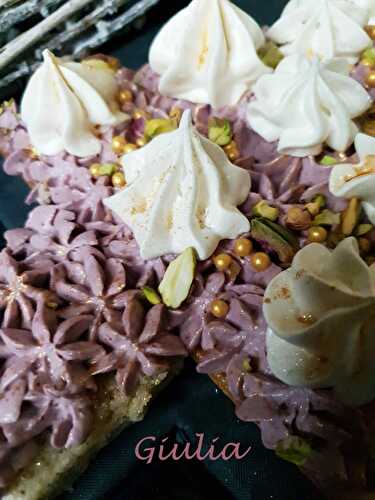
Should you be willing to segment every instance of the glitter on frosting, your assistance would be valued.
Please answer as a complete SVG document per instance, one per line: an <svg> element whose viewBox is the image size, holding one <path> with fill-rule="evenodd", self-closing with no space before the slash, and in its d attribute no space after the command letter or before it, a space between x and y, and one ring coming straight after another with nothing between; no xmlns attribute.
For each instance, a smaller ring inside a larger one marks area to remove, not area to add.
<svg viewBox="0 0 375 500"><path fill-rule="evenodd" d="M129 294L126 306L120 322L118 324L104 323L99 329L98 336L101 342L109 348L110 352L93 367L93 373L105 373L115 370L117 381L127 395L133 391L141 375L152 377L168 370L168 358L172 359L177 356L184 356L186 352L181 341L176 336L166 332L163 322L164 305L155 305L146 313L140 300L133 294Z"/></svg>

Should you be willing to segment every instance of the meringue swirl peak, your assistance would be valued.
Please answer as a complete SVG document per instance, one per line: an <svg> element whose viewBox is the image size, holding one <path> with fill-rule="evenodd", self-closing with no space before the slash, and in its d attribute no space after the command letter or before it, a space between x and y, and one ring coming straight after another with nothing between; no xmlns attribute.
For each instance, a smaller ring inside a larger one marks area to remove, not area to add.
<svg viewBox="0 0 375 500"><path fill-rule="evenodd" d="M155 39L150 50L149 61L152 69L160 76L159 90L161 94L198 103L209 104L215 109L228 105L235 105L246 91L250 90L254 82L262 75L271 71L258 57L257 51L265 42L264 34L255 20L228 0L193 0L187 7L175 15L161 30Z"/></svg>
<svg viewBox="0 0 375 500"><path fill-rule="evenodd" d="M94 65L61 60L53 55L49 50L44 50L43 55L44 61L31 78L24 93L21 105L21 113L22 121L26 124L32 145L42 154L49 155L55 155L65 151L75 156L82 157L99 154L101 147L101 142L95 135L94 127L98 125L109 126L117 125L129 117L125 114L120 112L116 101L117 85L114 72L109 68L98 67Z"/></svg>
<svg viewBox="0 0 375 500"><path fill-rule="evenodd" d="M356 198L360 199L367 216L371 223L375 225L375 138L361 133L356 136L355 143L356 151L359 157L360 162L356 165L350 164L349 163L336 165L331 172L329 184L330 191L334 196L349 199Z"/></svg>
<svg viewBox="0 0 375 500"><path fill-rule="evenodd" d="M201 260L206 259L212 255L221 239L233 239L250 229L250 222L236 207L243 203L249 194L251 183L249 172L230 163L225 153L221 148L198 133L194 128L192 123L191 110L186 110L182 117L179 129L158 136L144 147L124 156L123 162L127 185L124 190L105 200L105 205L114 211L132 230L139 246L143 258L150 259L169 254L181 254L186 248L193 247Z"/></svg>
<svg viewBox="0 0 375 500"><path fill-rule="evenodd" d="M267 287L263 309L268 326L267 339L267 356L270 367L275 376L288 385L315 388L333 388L338 399L349 405L358 406L368 403L375 398L375 338L374 334L375 318L373 313L375 302L375 264L369 267L359 254L359 247L354 237L344 239L332 252L323 245L314 243L308 245L298 252L290 268L276 276Z"/></svg>
<svg viewBox="0 0 375 500"><path fill-rule="evenodd" d="M371 40L363 28L369 23L370 12L367 4L368 0L309 0L291 0L286 6L280 18L267 32L267 36L273 41L281 45L282 52L286 55L297 53L305 55L314 55L327 60L337 57L347 58L353 63L357 61L360 53L372 44Z"/></svg>
<svg viewBox="0 0 375 500"><path fill-rule="evenodd" d="M248 105L248 120L251 127L268 142L279 141L278 148L279 153L300 157L320 154L325 144L339 152L345 152L353 142L358 130L353 120L365 112L371 105L371 98L364 88L350 76L350 65L345 59L334 59L330 61L321 61L318 57L308 58L297 53L285 58L272 75L264 75L254 87L254 98Z"/></svg>

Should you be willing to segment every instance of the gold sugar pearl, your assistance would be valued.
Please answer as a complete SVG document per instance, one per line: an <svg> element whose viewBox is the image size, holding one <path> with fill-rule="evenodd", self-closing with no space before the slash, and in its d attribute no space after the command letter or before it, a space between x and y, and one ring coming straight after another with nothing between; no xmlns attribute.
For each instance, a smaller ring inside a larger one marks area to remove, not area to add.
<svg viewBox="0 0 375 500"><path fill-rule="evenodd" d="M227 271L230 267L232 263L232 258L229 254L222 253L213 258L214 262L214 263L218 271Z"/></svg>
<svg viewBox="0 0 375 500"><path fill-rule="evenodd" d="M147 119L149 116L149 114L145 111L141 109L137 109L133 112L132 116L135 120L143 118Z"/></svg>
<svg viewBox="0 0 375 500"><path fill-rule="evenodd" d="M147 143L148 142L146 138L145 137L141 137L136 140L136 144L139 148L144 147Z"/></svg>
<svg viewBox="0 0 375 500"><path fill-rule="evenodd" d="M128 103L133 102L133 94L130 90L126 89L122 89L119 93L118 95L118 99L121 104L125 104Z"/></svg>
<svg viewBox="0 0 375 500"><path fill-rule="evenodd" d="M244 257L248 256L252 253L253 249L253 245L252 241L246 238L239 238L241 239L237 239L234 245L234 251L238 257Z"/></svg>
<svg viewBox="0 0 375 500"><path fill-rule="evenodd" d="M318 226L309 229L308 234L308 241L310 242L321 243L327 240L328 234L327 230L324 227Z"/></svg>
<svg viewBox="0 0 375 500"><path fill-rule="evenodd" d="M121 172L117 172L112 175L112 185L117 188L121 188L125 186L126 184L126 182L124 174Z"/></svg>
<svg viewBox="0 0 375 500"><path fill-rule="evenodd" d="M375 25L366 25L364 29L372 40L375 41Z"/></svg>
<svg viewBox="0 0 375 500"><path fill-rule="evenodd" d="M236 141L231 141L228 145L224 147L224 150L230 160L233 162L239 159L240 155L237 145L235 142Z"/></svg>
<svg viewBox="0 0 375 500"><path fill-rule="evenodd" d="M369 68L373 68L374 66L374 64L372 60L364 58L365 59L361 59L360 62L363 66L367 66Z"/></svg>
<svg viewBox="0 0 375 500"><path fill-rule="evenodd" d="M95 178L100 176L100 169L101 165L99 163L95 163L91 165L89 170L92 177L96 177Z"/></svg>
<svg viewBox="0 0 375 500"><path fill-rule="evenodd" d="M371 88L375 88L375 71L370 71L367 75L365 79L365 82L367 86Z"/></svg>
<svg viewBox="0 0 375 500"><path fill-rule="evenodd" d="M226 317L229 311L229 306L225 301L221 300L214 300L211 304L211 305L210 309L212 314L217 318L222 318Z"/></svg>
<svg viewBox="0 0 375 500"><path fill-rule="evenodd" d="M116 58L112 56L111 57L107 57L105 62L107 63L109 67L115 71L117 71L120 67L120 61Z"/></svg>
<svg viewBox="0 0 375 500"><path fill-rule="evenodd" d="M262 272L268 269L271 265L271 260L269 256L265 253L263 252L259 252L254 254L251 258L251 263L256 272Z"/></svg>
<svg viewBox="0 0 375 500"><path fill-rule="evenodd" d="M124 153L124 148L126 145L126 139L122 136L114 136L112 140L112 149L116 154L120 154L119 155Z"/></svg>
<svg viewBox="0 0 375 500"><path fill-rule="evenodd" d="M138 149L137 145L136 145L132 143L127 143L124 147L123 149L123 153L126 154L130 153Z"/></svg>
<svg viewBox="0 0 375 500"><path fill-rule="evenodd" d="M35 147L31 147L29 151L29 155L31 159L35 160L39 159L40 156L38 151Z"/></svg>

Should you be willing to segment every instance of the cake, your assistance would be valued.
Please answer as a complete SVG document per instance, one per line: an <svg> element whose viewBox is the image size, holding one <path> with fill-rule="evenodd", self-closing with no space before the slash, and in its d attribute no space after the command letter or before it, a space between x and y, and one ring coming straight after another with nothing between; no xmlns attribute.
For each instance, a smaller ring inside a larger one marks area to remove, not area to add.
<svg viewBox="0 0 375 500"><path fill-rule="evenodd" d="M178 370L179 359L189 353L197 362L197 371L210 375L233 401L237 417L260 426L264 445L298 466L330 498L371 498L371 473L373 469L375 392L373 314L375 295L375 202L372 188L375 169L375 30L372 3L359 0L291 0L278 22L263 31L251 17L227 0L194 0L163 27L151 47L149 64L134 72L117 66L113 59L100 54L79 62L66 62L46 50L43 63L29 81L19 112L13 101L2 104L0 147L5 157L4 172L21 176L30 187L27 203L36 202L24 227L5 232L7 246L1 255L2 326L0 330L3 365L0 389L4 456L1 478L6 498L43 498L44 492L15 497L24 486L39 436L49 440L49 449L81 450L91 440L95 449L107 440L104 431L99 444L94 420L102 407L102 383L114 388L116 405L127 409L135 399L150 400L152 389ZM41 426L29 406L39 411L57 411ZM69 421L61 420L58 412L70 404ZM36 363L33 350L49 345ZM132 419L121 414L114 428Z"/></svg>

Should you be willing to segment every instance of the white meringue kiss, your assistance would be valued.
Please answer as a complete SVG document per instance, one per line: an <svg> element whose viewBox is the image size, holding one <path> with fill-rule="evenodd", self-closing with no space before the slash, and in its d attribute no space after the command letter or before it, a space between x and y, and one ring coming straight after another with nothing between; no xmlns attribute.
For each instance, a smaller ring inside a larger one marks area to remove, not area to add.
<svg viewBox="0 0 375 500"><path fill-rule="evenodd" d="M297 54L284 58L273 74L263 76L254 87L255 99L248 104L248 120L251 127L267 141L279 141L278 152L301 157L320 154L325 143L336 151L345 152L352 143L358 131L353 119L364 113L371 106L371 100L365 89L349 75L350 67L345 60L334 60L322 63L318 58L309 59L303 56Z"/></svg>
<svg viewBox="0 0 375 500"><path fill-rule="evenodd" d="M287 55L295 53L311 56L315 55L328 60L337 57L344 57L355 63L361 52L371 45L371 40L363 28L369 22L369 12L367 6L360 5L360 2L369 0L355 0L356 4L351 0L291 0L285 8L280 19L268 30L267 35L270 39L282 46L281 50Z"/></svg>
<svg viewBox="0 0 375 500"><path fill-rule="evenodd" d="M249 221L236 207L245 201L251 186L250 177L247 171L230 163L222 149L198 133L193 127L191 119L191 111L185 111L178 130L160 135L140 150L125 155L123 161L127 184L124 190L105 200L105 205L111 209L132 229L139 246L143 258L150 259L169 254L181 254L186 248L193 247L201 260L211 256L221 239L232 238L248 231L250 227Z"/></svg>
<svg viewBox="0 0 375 500"><path fill-rule="evenodd" d="M155 39L151 48L149 58L151 68L161 76L159 90L161 94L198 103L211 104L215 109L227 105L235 105L246 91L250 89L255 81L262 75L271 71L258 57L257 50L264 44L265 40L262 30L252 18L228 0L193 0L190 5L172 18L161 30Z"/></svg>
<svg viewBox="0 0 375 500"><path fill-rule="evenodd" d="M264 313L269 329L267 335L267 348L269 365L275 376L288 385L315 388L333 388L338 398L347 404L356 405L366 404L375 398L375 265L370 267L360 258L357 242L353 237L344 240L332 251L319 244L310 244L303 248L295 257L291 267L274 278L269 285L265 294Z"/></svg>
<svg viewBox="0 0 375 500"><path fill-rule="evenodd" d="M360 163L356 165L350 164L340 164L334 167L331 172L329 184L330 192L335 196L349 199L354 197L360 199L368 217L372 224L375 224L375 138L369 136L364 134L357 134L355 141L355 147L360 159Z"/></svg>
<svg viewBox="0 0 375 500"><path fill-rule="evenodd" d="M362 8L367 9L369 15L369 19L368 24L371 25L375 25L375 4L374 0L354 0L354 2Z"/></svg>
<svg viewBox="0 0 375 500"><path fill-rule="evenodd" d="M43 52L44 61L31 78L24 93L21 106L21 116L27 127L32 145L42 154L51 155L57 154L65 150L70 154L82 157L98 154L101 148L100 140L94 135L94 125L115 125L125 120L127 116L119 111L116 101L117 86L113 71L109 69L99 69L91 65L72 62L66 62L55 57L49 50Z"/></svg>

